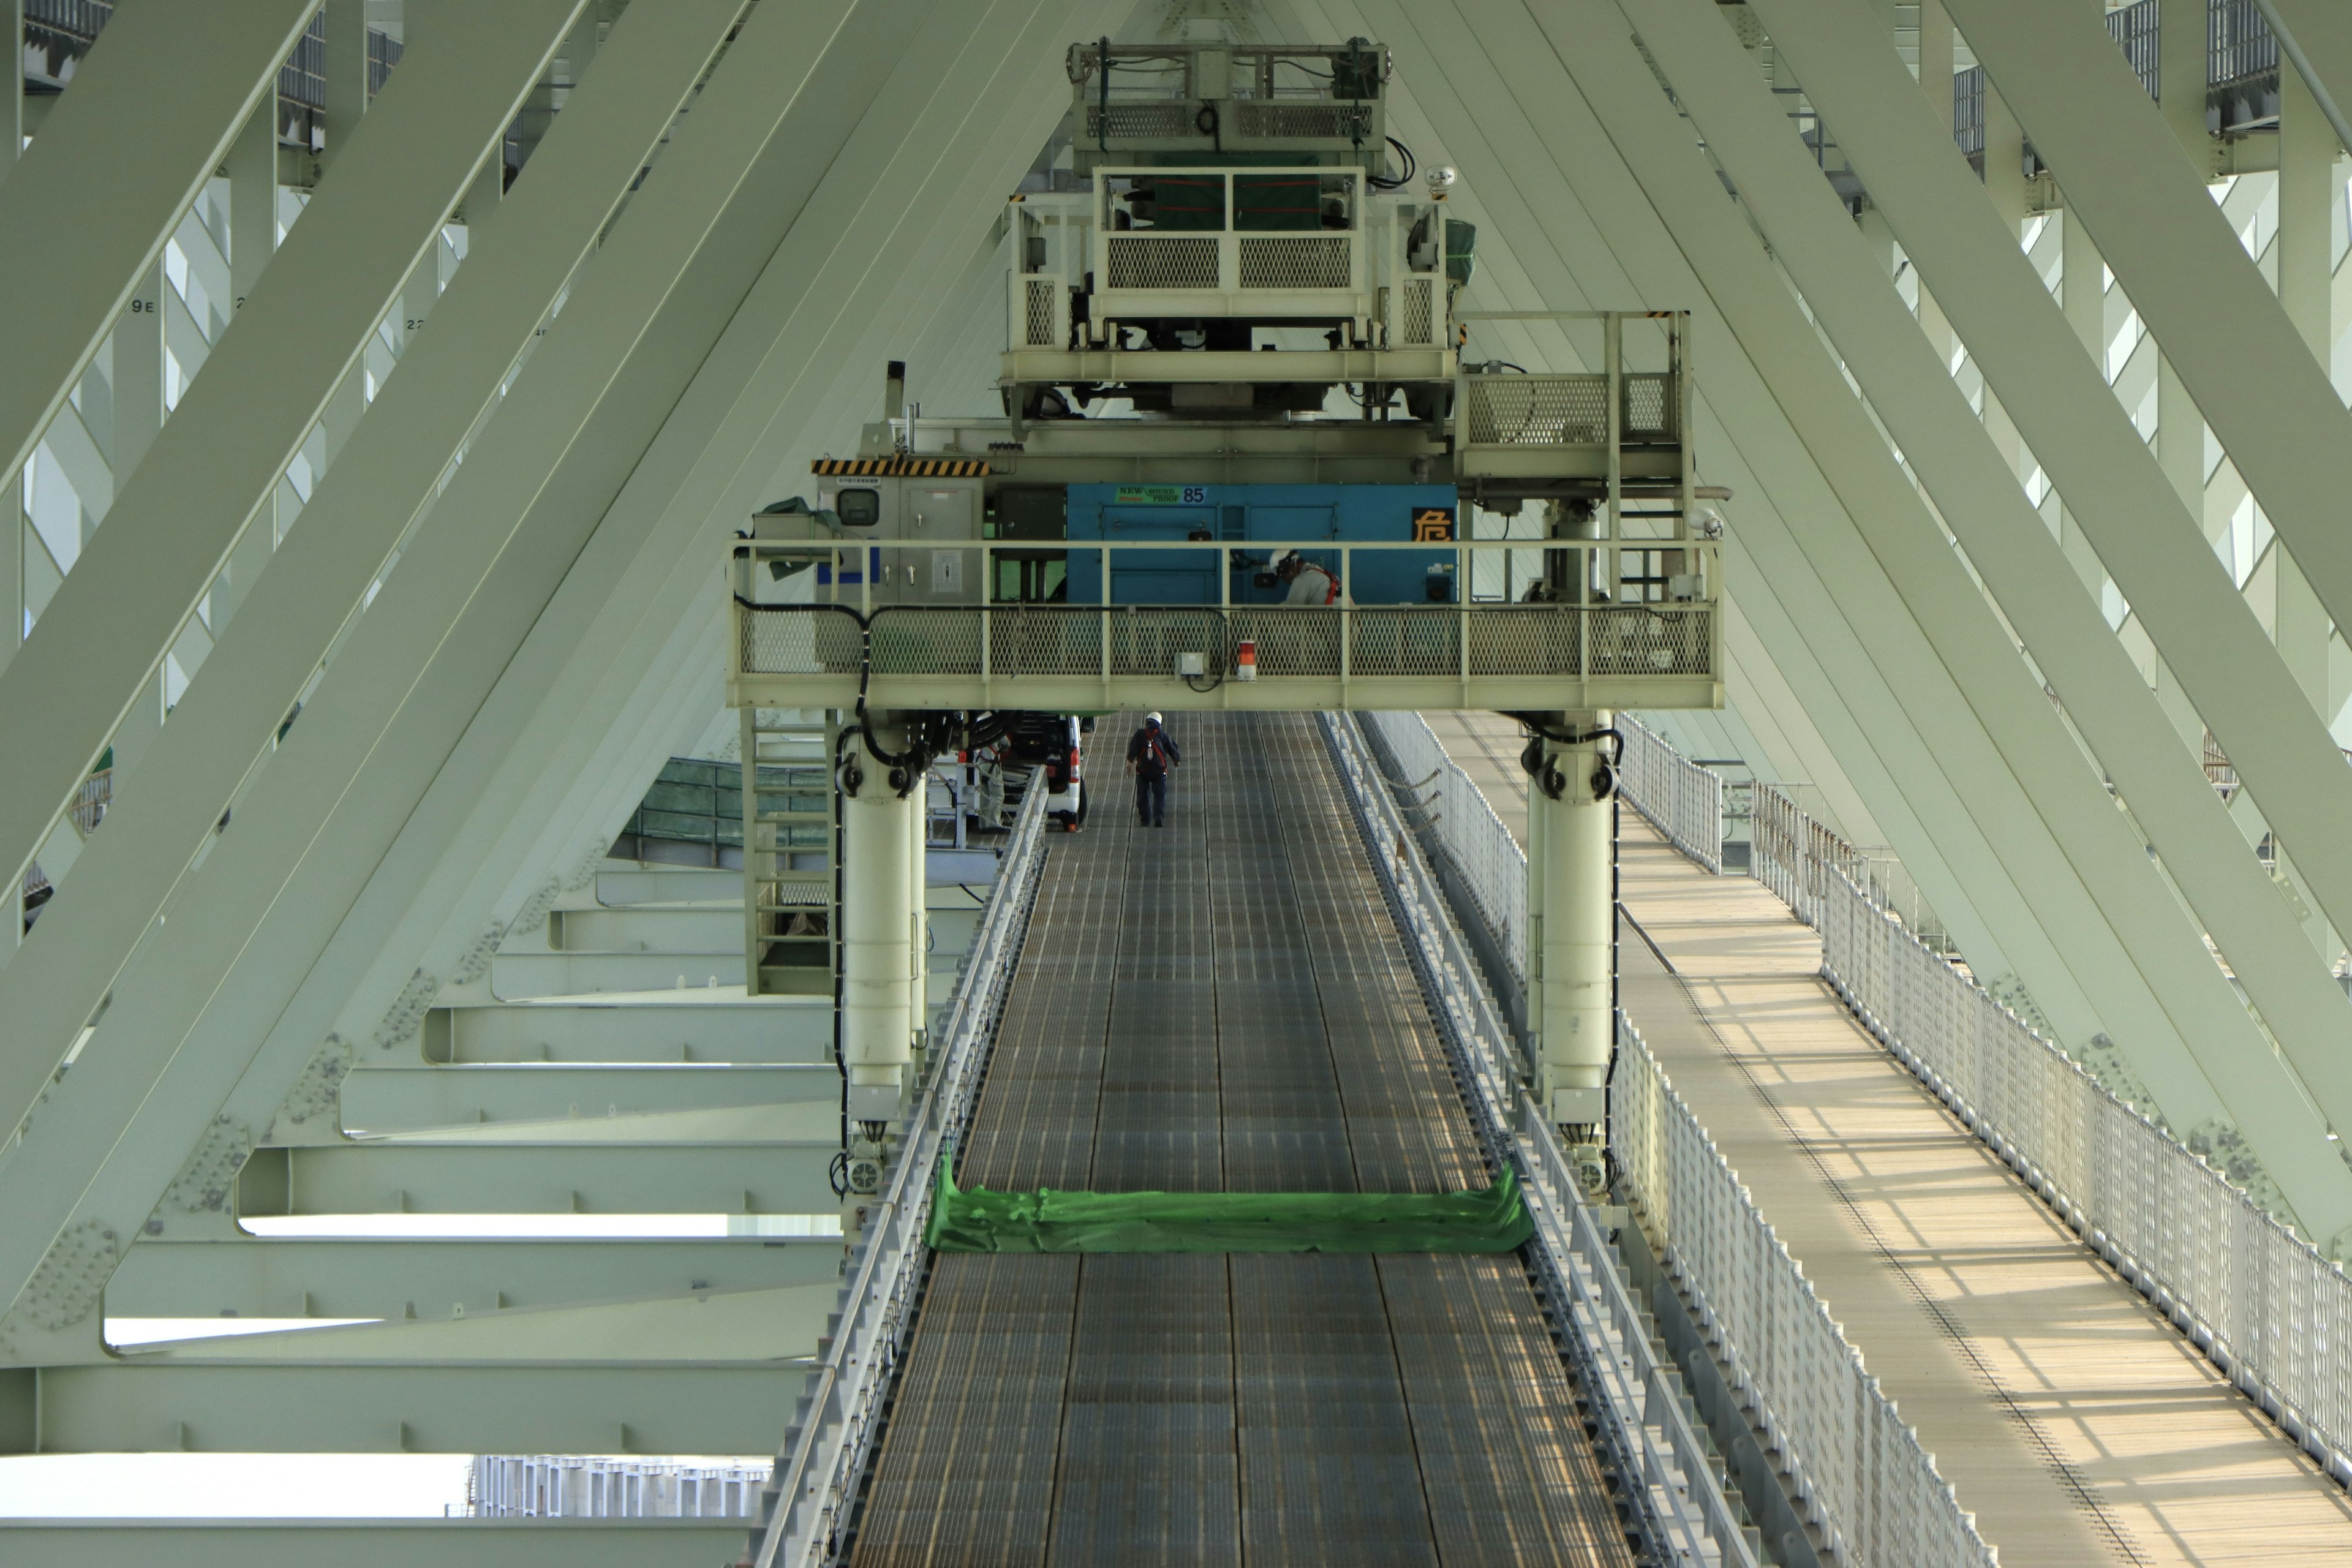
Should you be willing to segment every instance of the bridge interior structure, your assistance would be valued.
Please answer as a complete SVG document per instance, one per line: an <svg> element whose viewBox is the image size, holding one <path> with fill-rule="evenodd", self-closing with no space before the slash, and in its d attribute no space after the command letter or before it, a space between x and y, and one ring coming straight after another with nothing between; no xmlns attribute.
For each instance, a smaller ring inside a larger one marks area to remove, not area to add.
<svg viewBox="0 0 2352 1568"><path fill-rule="evenodd" d="M18 59L0 167L0 1561L671 1565L1561 1562L1682 1568L2334 1563L2352 1547L2352 19L2336 0L5 0ZM1180 749L1160 827L1148 794L1151 722Z"/></svg>

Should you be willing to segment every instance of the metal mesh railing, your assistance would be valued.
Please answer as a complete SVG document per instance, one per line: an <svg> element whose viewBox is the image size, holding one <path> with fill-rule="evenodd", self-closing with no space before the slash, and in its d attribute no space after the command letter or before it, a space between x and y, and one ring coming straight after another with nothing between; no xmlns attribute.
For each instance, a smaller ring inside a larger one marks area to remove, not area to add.
<svg viewBox="0 0 2352 1568"><path fill-rule="evenodd" d="M1208 236L1149 237L1122 235L1108 237L1107 288L1117 289L1216 289L1220 285L1219 241Z"/></svg>
<svg viewBox="0 0 2352 1568"><path fill-rule="evenodd" d="M1113 103L1106 108L1090 105L1087 110L1086 136L1089 139L1155 139L1193 136L1196 106L1188 100L1160 103L1145 102Z"/></svg>
<svg viewBox="0 0 2352 1568"><path fill-rule="evenodd" d="M737 605L737 671L766 675L857 673L863 658L864 637L856 614L844 608L824 605Z"/></svg>
<svg viewBox="0 0 2352 1568"><path fill-rule="evenodd" d="M1060 346L1056 331L1055 291L1059 286L1056 279L1031 278L1024 280L1024 331L1022 342L1024 346L1049 348Z"/></svg>
<svg viewBox="0 0 2352 1568"><path fill-rule="evenodd" d="M1465 442L1474 446L1525 447L1605 446L1609 438L1607 376L1590 373L1486 375L1466 377ZM1621 377L1621 438L1631 443L1669 442L1678 438L1679 411L1675 377L1664 372L1637 372Z"/></svg>
<svg viewBox="0 0 2352 1568"><path fill-rule="evenodd" d="M1538 447L1597 446L1607 442L1607 379L1592 373L1467 377L1465 441L1474 446Z"/></svg>
<svg viewBox="0 0 2352 1568"><path fill-rule="evenodd" d="M2074 1227L2337 1478L2352 1482L2352 1279L2276 1221L2206 1162L2104 1088L2088 1073L1903 925L1866 857L1796 808L1780 790L1757 786L1753 858L1757 877L1823 938L1823 973L1865 1026Z"/></svg>
<svg viewBox="0 0 2352 1568"><path fill-rule="evenodd" d="M1345 289L1351 286L1351 242L1345 235L1289 237L1243 237L1238 242L1238 286L1243 289Z"/></svg>
<svg viewBox="0 0 2352 1568"><path fill-rule="evenodd" d="M989 677L1150 678L1170 676L1179 654L1202 653L1212 679L1231 671L1235 642L1254 641L1258 679L1626 677L1713 676L1713 605L1555 605L1337 608L1035 605L887 606L872 616L873 674L979 676L984 639ZM820 605L738 605L737 673L752 675L857 674L863 641L856 616L844 607Z"/></svg>
<svg viewBox="0 0 2352 1568"><path fill-rule="evenodd" d="M1996 1556L1828 1310L1633 1027L1621 1016L1610 1102L1610 1147L1619 1169L1619 1188L1674 1279L1689 1293L1692 1310L1741 1400L1753 1399L1771 1447L1789 1468L1789 1489L1799 1510L1827 1537L1827 1558L1889 1568L1990 1568Z"/></svg>
<svg viewBox="0 0 2352 1568"><path fill-rule="evenodd" d="M1395 783L1404 788L1407 805L1434 834L1437 849L1470 897L1480 920L1517 982L1524 984L1527 973L1527 865L1524 852L1475 782L1452 760L1425 721L1417 712L1366 712L1360 718L1401 773Z"/></svg>
<svg viewBox="0 0 2352 1568"><path fill-rule="evenodd" d="M1397 284L1401 308L1397 342L1398 346L1431 344L1434 342L1435 299L1435 279L1433 276L1406 278Z"/></svg>
<svg viewBox="0 0 2352 1568"><path fill-rule="evenodd" d="M1825 868L1819 910L1826 976L1864 1024L2097 1249L2341 1480L2352 1479L2352 1281L2189 1149L2120 1100L1952 965L1919 942L1843 872Z"/></svg>
<svg viewBox="0 0 2352 1568"><path fill-rule="evenodd" d="M1621 769L1624 798L1687 857L1718 876L1723 872L1724 780L1717 773L1687 760L1654 731L1629 714L1620 714L1615 723L1624 740Z"/></svg>
<svg viewBox="0 0 2352 1568"><path fill-rule="evenodd" d="M1362 136L1370 124L1370 114L1364 108L1352 104L1276 104L1244 102L1235 105L1241 135L1254 139L1344 139Z"/></svg>

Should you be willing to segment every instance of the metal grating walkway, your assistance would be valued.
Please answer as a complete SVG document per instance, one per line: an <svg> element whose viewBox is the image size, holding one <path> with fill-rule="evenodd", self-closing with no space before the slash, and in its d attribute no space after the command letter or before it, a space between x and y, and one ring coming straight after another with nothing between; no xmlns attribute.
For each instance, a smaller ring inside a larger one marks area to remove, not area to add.
<svg viewBox="0 0 2352 1568"><path fill-rule="evenodd" d="M1630 1564L1545 1316L1516 1258L1295 1255L1024 1257L951 1255L936 1259L853 1546L859 1568L1099 1563ZM1185 750L1164 831L1138 829L1119 762L1131 723L1106 721L1089 762L1103 791L1088 833L1054 844L960 1174L967 1184L1120 1190L1456 1190L1488 1179L1444 1054L1311 717L1198 714L1172 727Z"/></svg>

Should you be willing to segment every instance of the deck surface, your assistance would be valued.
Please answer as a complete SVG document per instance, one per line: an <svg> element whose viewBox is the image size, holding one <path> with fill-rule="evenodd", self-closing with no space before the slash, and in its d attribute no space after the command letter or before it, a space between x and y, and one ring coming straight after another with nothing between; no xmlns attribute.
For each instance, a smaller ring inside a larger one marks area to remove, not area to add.
<svg viewBox="0 0 2352 1568"><path fill-rule="evenodd" d="M1819 975L1820 942L1757 881L1711 876L1670 848L1630 809L1622 815L1621 894L1633 922L1621 942L1622 1004L1717 1145L1995 1546L2004 1568L2093 1563L2272 1565L2352 1562L2352 1501L1853 1021ZM1429 715L1433 728L1517 834L1525 823L1517 725L1493 715Z"/></svg>
<svg viewBox="0 0 2352 1568"><path fill-rule="evenodd" d="M947 1255L936 1260L854 1546L860 1568L982 1564L1630 1564L1546 1321L1517 1257L1296 1255L1019 1257ZM1130 724L1106 720L1087 763L1101 793L1083 835L1055 838L960 1172L966 1185L1198 1191L1446 1191L1489 1180L1434 1029L1310 716L1200 714L1171 724L1187 761L1171 784L1168 827L1139 830L1119 763Z"/></svg>

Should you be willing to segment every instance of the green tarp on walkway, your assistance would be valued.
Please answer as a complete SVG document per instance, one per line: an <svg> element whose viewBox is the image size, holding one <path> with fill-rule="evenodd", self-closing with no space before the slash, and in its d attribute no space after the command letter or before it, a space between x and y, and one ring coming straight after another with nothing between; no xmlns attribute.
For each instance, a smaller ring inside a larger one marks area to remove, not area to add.
<svg viewBox="0 0 2352 1568"><path fill-rule="evenodd" d="M1003 1193L957 1187L945 1156L940 1163L926 1240L936 1251L977 1253L1144 1253L1154 1252L1500 1253L1513 1251L1529 1237L1533 1226L1511 1172L1486 1190L1450 1194L1360 1194L1340 1193L1207 1194L1064 1192Z"/></svg>

